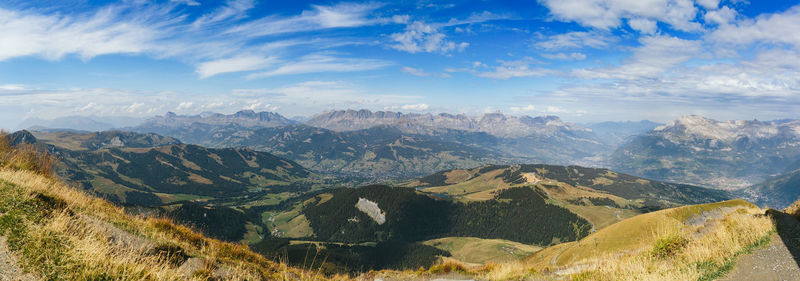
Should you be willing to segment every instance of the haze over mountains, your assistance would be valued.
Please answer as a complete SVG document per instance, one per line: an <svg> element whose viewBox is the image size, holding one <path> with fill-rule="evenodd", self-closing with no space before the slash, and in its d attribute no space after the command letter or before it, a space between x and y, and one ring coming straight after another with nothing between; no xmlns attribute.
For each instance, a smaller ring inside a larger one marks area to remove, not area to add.
<svg viewBox="0 0 800 281"><path fill-rule="evenodd" d="M698 116L684 116L645 134L636 137L616 150L609 161L619 170L657 179L694 183L728 189L734 189L746 187L772 176L796 169L800 162L800 121L783 122L741 121L718 121Z"/></svg>

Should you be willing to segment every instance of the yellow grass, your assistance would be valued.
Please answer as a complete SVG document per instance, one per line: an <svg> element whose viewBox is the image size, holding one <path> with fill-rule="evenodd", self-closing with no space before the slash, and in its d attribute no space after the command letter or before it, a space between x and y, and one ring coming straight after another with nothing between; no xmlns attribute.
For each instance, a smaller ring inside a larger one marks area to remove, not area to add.
<svg viewBox="0 0 800 281"><path fill-rule="evenodd" d="M0 217L16 213L25 214L23 209L14 209L14 206L22 206L27 202L33 202L37 196L44 196L62 204L51 210L35 209L27 212L51 214L37 220L17 220L23 233L17 233L15 243L26 245L14 253L21 256L23 268L48 278L58 277L68 280L82 280L104 277L119 280L206 280L212 275L222 273L225 280L330 280L317 272L288 267L284 264L267 260L243 246L206 238L190 229L176 225L165 219L141 218L128 216L122 210L103 200L93 197L53 179L28 170L0 168L0 190L6 198L2 202L8 206L7 214L0 213ZM152 252L154 244L158 250L162 245L170 245L171 249L178 249L189 257L200 259L203 267L187 273L181 271L180 264L172 264L170 256ZM145 243L113 243L122 238ZM34 247L41 247L41 252L31 251ZM342 276L335 276L330 279L347 279Z"/></svg>
<svg viewBox="0 0 800 281"><path fill-rule="evenodd" d="M422 244L428 245L450 252L453 259L463 262L473 264L483 264L488 262L492 262L496 263L516 261L542 249L541 247L500 239L485 239L469 237L446 237L425 241Z"/></svg>
<svg viewBox="0 0 800 281"><path fill-rule="evenodd" d="M606 228L579 241L561 244L543 250L523 261L489 266L474 272L478 277L490 280L507 280L565 278L575 280L706 280L723 274L726 267L732 265L738 255L758 245L764 245L774 231L774 225L770 217L762 215L765 211L741 200L733 200L718 203L681 207L638 216ZM721 218L710 218L701 226L684 224L684 219L704 211L726 207L731 209ZM594 243L596 237L599 243Z"/></svg>
<svg viewBox="0 0 800 281"><path fill-rule="evenodd" d="M57 159L47 151L41 149L29 144L21 144L14 148L11 144L14 140L10 139L10 134L4 131L0 131L0 167L15 169L35 171L43 175L50 176L52 172Z"/></svg>

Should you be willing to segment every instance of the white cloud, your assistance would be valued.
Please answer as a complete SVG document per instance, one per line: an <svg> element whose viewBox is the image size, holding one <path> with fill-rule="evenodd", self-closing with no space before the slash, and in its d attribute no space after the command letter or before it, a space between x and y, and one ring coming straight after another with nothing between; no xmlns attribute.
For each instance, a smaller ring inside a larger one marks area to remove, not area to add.
<svg viewBox="0 0 800 281"><path fill-rule="evenodd" d="M519 77L527 77L542 76L554 73L552 70L539 67L531 67L531 64L536 61L530 58L526 58L521 60L509 61L499 61L501 64L487 71L481 70L482 68L486 68L486 66L480 63L477 64L477 68L473 70L473 74L477 76L482 77L502 80Z"/></svg>
<svg viewBox="0 0 800 281"><path fill-rule="evenodd" d="M201 4L195 0L170 0L170 2L178 3L183 4L189 6L198 6Z"/></svg>
<svg viewBox="0 0 800 281"><path fill-rule="evenodd" d="M24 90L26 89L25 85L21 84L3 84L5 85L0 85L0 90L12 91L17 90Z"/></svg>
<svg viewBox="0 0 800 281"><path fill-rule="evenodd" d="M800 19L800 4L783 12L764 15L760 16L753 20L749 19L742 20L733 24L722 24L713 32L709 36L710 40L721 43L744 44L751 44L759 42L773 44L788 44L796 47L800 47Z"/></svg>
<svg viewBox="0 0 800 281"><path fill-rule="evenodd" d="M276 63L278 58L272 57L250 56L239 56L236 57L205 62L201 63L197 66L196 71L201 79L223 73L247 71L263 69Z"/></svg>
<svg viewBox="0 0 800 281"><path fill-rule="evenodd" d="M656 33L657 29L657 22L652 20L641 18L628 19L628 25L633 29L641 33L648 34L652 34Z"/></svg>
<svg viewBox="0 0 800 281"><path fill-rule="evenodd" d="M550 113L567 113L568 111L562 108L555 106L547 106L545 112Z"/></svg>
<svg viewBox="0 0 800 281"><path fill-rule="evenodd" d="M696 0L698 5L710 10L717 9L719 5L720 0Z"/></svg>
<svg viewBox="0 0 800 281"><path fill-rule="evenodd" d="M425 110L429 108L429 105L422 103L420 104L410 104L402 105L400 108L404 110L414 110L416 111Z"/></svg>
<svg viewBox="0 0 800 281"><path fill-rule="evenodd" d="M522 107L510 107L510 109L511 111L516 113L523 112L531 112L536 110L536 108L533 104L529 104L529 105Z"/></svg>
<svg viewBox="0 0 800 281"><path fill-rule="evenodd" d="M231 19L238 19L246 16L246 12L254 7L254 0L228 0L225 5L212 11L212 12L203 15L193 22L193 27L200 27Z"/></svg>
<svg viewBox="0 0 800 281"><path fill-rule="evenodd" d="M535 47L541 48L546 50L577 49L587 47L598 49L600 48L604 48L610 45L615 39L604 33L596 32L568 32L566 33L558 34L547 37L545 40L535 43Z"/></svg>
<svg viewBox="0 0 800 281"><path fill-rule="evenodd" d="M649 36L639 38L641 46L634 49L633 54L628 60L619 66L576 70L572 73L580 78L599 79L648 79L661 77L677 66L688 61L693 58L701 56L704 52L701 42L696 40L686 40L669 36Z"/></svg>
<svg viewBox="0 0 800 281"><path fill-rule="evenodd" d="M229 29L226 33L234 33L249 37L257 37L276 34L307 31L313 30L370 25L379 23L381 21L367 16L382 5L377 3L340 3L332 6L312 5L312 10L308 10L304 11L299 15L291 17L282 17L270 16L239 25Z"/></svg>
<svg viewBox="0 0 800 281"><path fill-rule="evenodd" d="M643 19L668 23L673 29L684 31L697 31L701 30L700 24L694 21L697 11L692 0L639 0L635 1L625 0L539 0L543 5L550 9L550 13L557 19L569 22L576 22L585 26L602 29L608 29L620 27L622 19Z"/></svg>
<svg viewBox="0 0 800 281"><path fill-rule="evenodd" d="M410 74L415 76L424 77L430 76L430 74L425 72L424 70L410 67L404 66L402 69L403 72L406 73Z"/></svg>
<svg viewBox="0 0 800 281"><path fill-rule="evenodd" d="M118 18L123 9L116 7L108 7L89 16L44 15L21 11L11 11L0 8L0 33L3 37L0 41L0 61L15 57L28 56L39 56L51 60L57 60L69 54L75 54L84 59L90 59L99 55L125 53L141 53L153 50L153 42L162 36L158 30L140 21L132 21L119 22Z"/></svg>
<svg viewBox="0 0 800 281"><path fill-rule="evenodd" d="M479 23L496 20L510 19L514 17L508 15L502 14L496 14L488 11L484 11L479 13L474 13L465 19L460 20L453 18L447 22L442 25L445 26L450 26L470 24Z"/></svg>
<svg viewBox="0 0 800 281"><path fill-rule="evenodd" d="M721 25L726 25L734 21L738 13L733 9L725 6L720 9L713 11L709 11L704 15L704 19L706 23L711 23Z"/></svg>
<svg viewBox="0 0 800 281"><path fill-rule="evenodd" d="M129 106L123 109L128 113L134 113L139 111L143 108L145 107L145 103L141 102L134 102Z"/></svg>
<svg viewBox="0 0 800 281"><path fill-rule="evenodd" d="M551 54L549 53L541 54L541 56L549 59L568 60L582 60L586 59L586 55L582 53L578 52L568 53L559 53Z"/></svg>
<svg viewBox="0 0 800 281"><path fill-rule="evenodd" d="M411 53L425 52L432 53L440 53L445 54L454 51L462 51L470 45L465 42L457 43L445 39L445 34L439 31L439 28L434 25L427 24L417 21L407 25L404 32L391 34L390 37L397 43L390 46L392 48Z"/></svg>
<svg viewBox="0 0 800 281"><path fill-rule="evenodd" d="M343 58L322 54L312 54L301 57L299 60L285 63L274 70L258 73L251 74L246 77L250 79L260 78L283 75L288 75L327 72L349 72L371 70L382 68L392 64L387 61L375 59L351 58Z"/></svg>
<svg viewBox="0 0 800 281"><path fill-rule="evenodd" d="M194 107L194 103L192 102L182 102L174 109L177 111L183 111L188 110Z"/></svg>

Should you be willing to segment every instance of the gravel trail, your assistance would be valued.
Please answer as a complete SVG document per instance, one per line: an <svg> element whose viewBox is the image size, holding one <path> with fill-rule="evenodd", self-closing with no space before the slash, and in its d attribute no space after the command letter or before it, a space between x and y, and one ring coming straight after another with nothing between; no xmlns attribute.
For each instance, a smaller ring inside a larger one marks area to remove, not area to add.
<svg viewBox="0 0 800 281"><path fill-rule="evenodd" d="M783 213L775 212L770 213L777 222L778 233L773 235L769 245L765 247L753 250L753 253L745 255L739 257L734 268L724 277L718 280L741 281L757 281L800 280L800 223L794 218Z"/></svg>

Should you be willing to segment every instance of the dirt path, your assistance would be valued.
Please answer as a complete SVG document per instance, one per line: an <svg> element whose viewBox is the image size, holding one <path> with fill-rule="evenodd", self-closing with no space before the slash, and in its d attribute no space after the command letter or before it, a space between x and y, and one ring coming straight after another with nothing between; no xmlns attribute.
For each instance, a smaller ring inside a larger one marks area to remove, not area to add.
<svg viewBox="0 0 800 281"><path fill-rule="evenodd" d="M751 254L740 256L733 270L724 277L718 280L767 281L776 280L800 280L800 223L792 217L782 213L772 215L778 226L778 233L773 235L770 244L765 247L757 249Z"/></svg>
<svg viewBox="0 0 800 281"><path fill-rule="evenodd" d="M17 265L17 261L15 256L10 252L7 246L5 237L0 236L0 281L32 281L37 280L33 275L29 274L24 274L23 270Z"/></svg>

